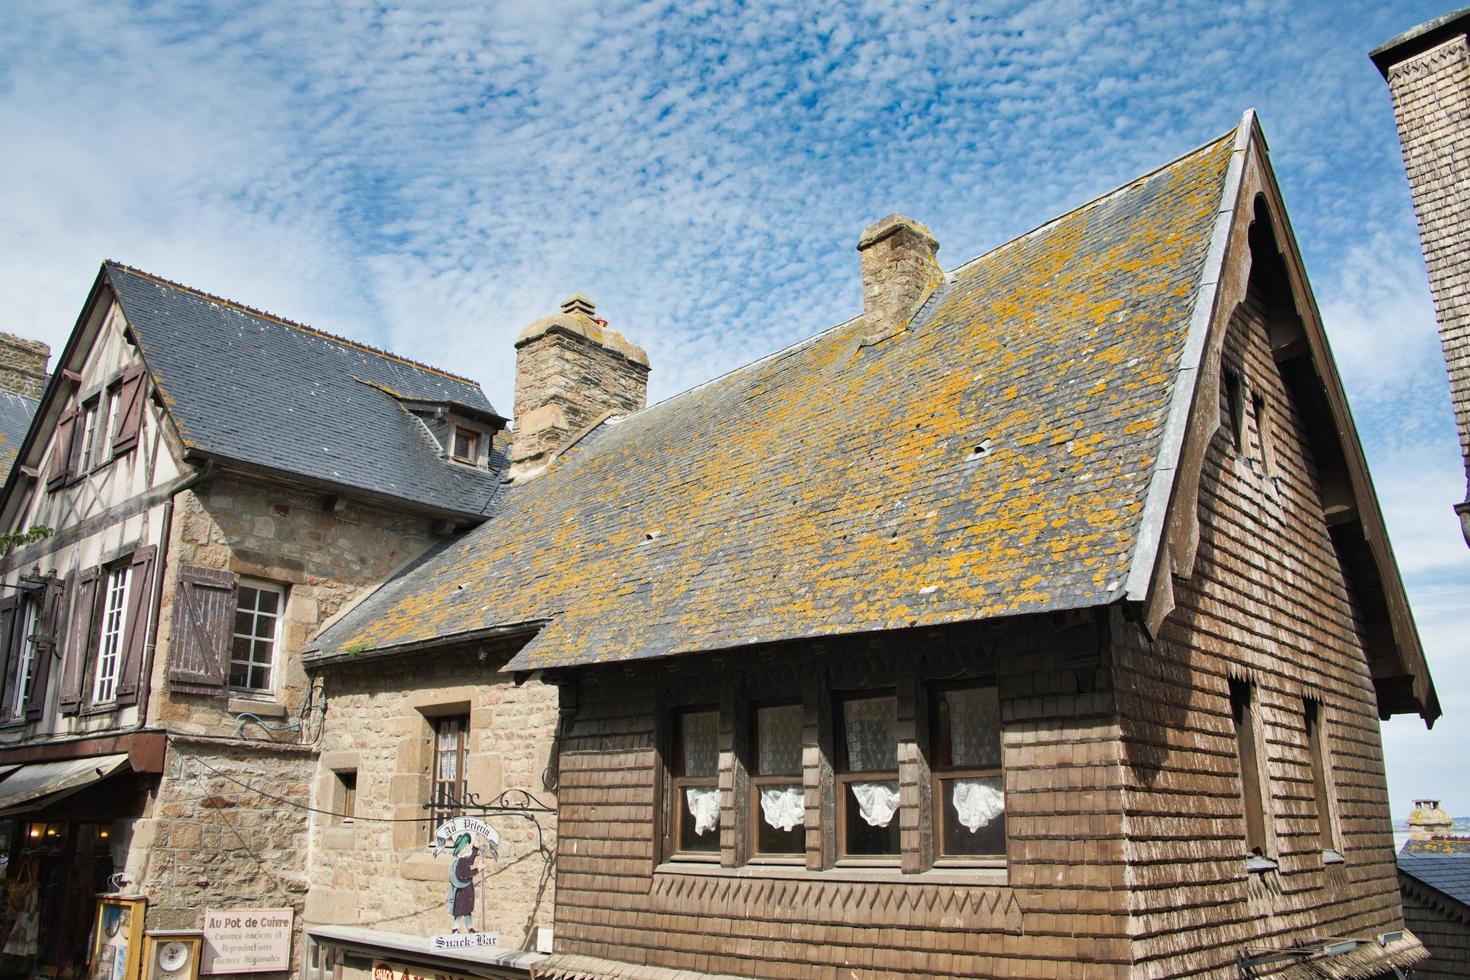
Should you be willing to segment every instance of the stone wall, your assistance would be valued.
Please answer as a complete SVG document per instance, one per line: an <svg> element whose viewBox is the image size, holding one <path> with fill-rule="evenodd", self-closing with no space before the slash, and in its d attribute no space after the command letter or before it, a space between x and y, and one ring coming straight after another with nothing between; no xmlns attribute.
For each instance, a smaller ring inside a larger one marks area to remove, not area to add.
<svg viewBox="0 0 1470 980"><path fill-rule="evenodd" d="M153 689L159 692L151 720L179 732L233 734L238 713L248 711L273 725L298 718L309 684L300 662L300 650L324 622L435 542L425 518L390 512L349 501L333 507L324 496L234 477L219 477L177 497L174 530L163 585ZM167 693L167 673L179 563L229 570L239 576L284 585L287 590L282 652L277 657L279 679L274 700L266 702L192 694ZM263 734L253 724L245 735Z"/></svg>
<svg viewBox="0 0 1470 980"><path fill-rule="evenodd" d="M341 813L338 772L356 773L356 804L353 819L318 815L314 821L307 920L312 924L347 924L393 933L427 936L450 932L451 922L445 902L449 857L428 854L432 831L422 804L429 798L429 773L432 760L432 718L450 714L469 714L468 790L484 801L506 790L528 790L553 809L557 805L552 772L557 714L557 688L533 679L517 686L511 677L495 672L506 656L431 652L328 668L320 675L329 710L315 786L316 807ZM486 818L502 835L498 860L481 859L482 876L477 888L476 928L501 934L501 946L534 949L538 928L552 926L556 813L527 817L490 814Z"/></svg>
<svg viewBox="0 0 1470 980"><path fill-rule="evenodd" d="M36 399L43 393L46 379L46 367L51 353L49 345L39 341L31 340L0 331L0 389Z"/></svg>
<svg viewBox="0 0 1470 980"><path fill-rule="evenodd" d="M1450 381L1452 401L1469 485L1470 481L1470 257L1470 132L1470 44L1464 33L1389 67L1386 73L1398 122L1403 156L1412 193Z"/></svg>
<svg viewBox="0 0 1470 980"><path fill-rule="evenodd" d="M144 817L134 825L126 872L149 899L148 928L201 928L205 910L252 907L291 908L296 912L291 972L248 974L263 980L297 974L300 968L302 918L306 889L304 841L316 753L298 746L263 747L222 740L171 737L165 771Z"/></svg>

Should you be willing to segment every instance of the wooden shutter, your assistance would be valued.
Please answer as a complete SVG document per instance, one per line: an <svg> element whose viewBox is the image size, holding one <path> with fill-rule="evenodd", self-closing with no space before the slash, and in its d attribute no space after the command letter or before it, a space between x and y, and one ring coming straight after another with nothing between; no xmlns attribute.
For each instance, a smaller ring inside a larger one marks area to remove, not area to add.
<svg viewBox="0 0 1470 980"><path fill-rule="evenodd" d="M46 483L48 491L54 491L65 483L71 471L72 444L77 413L75 408L69 408L61 414L53 439L53 445Z"/></svg>
<svg viewBox="0 0 1470 980"><path fill-rule="evenodd" d="M178 567L178 582L174 601L169 666L170 690L188 693L224 694L236 598L236 576L228 571L181 563Z"/></svg>
<svg viewBox="0 0 1470 980"><path fill-rule="evenodd" d="M39 639L36 645L36 660L31 694L25 705L25 716L29 721L42 717L47 694L47 687L52 661L57 658L60 649L64 590L62 580L48 577L45 581L38 626Z"/></svg>
<svg viewBox="0 0 1470 980"><path fill-rule="evenodd" d="M85 667L91 653L93 627L100 569L95 566L82 572L78 578L68 625L59 704L63 713L75 714L78 710L81 702L81 688L86 674Z"/></svg>
<svg viewBox="0 0 1470 980"><path fill-rule="evenodd" d="M16 668L24 645L17 642L16 635L19 630L21 605L19 596L12 595L0 600L0 718L9 718L13 696Z"/></svg>
<svg viewBox="0 0 1470 980"><path fill-rule="evenodd" d="M146 376L141 366L134 365L123 376L120 389L116 429L112 436L112 453L114 457L125 454L133 449L138 441L145 402Z"/></svg>
<svg viewBox="0 0 1470 980"><path fill-rule="evenodd" d="M157 550L155 545L135 550L130 561L131 573L125 627L123 655L116 693L116 701L119 706L137 703L140 684L147 681L140 678L148 637L153 607L153 575Z"/></svg>

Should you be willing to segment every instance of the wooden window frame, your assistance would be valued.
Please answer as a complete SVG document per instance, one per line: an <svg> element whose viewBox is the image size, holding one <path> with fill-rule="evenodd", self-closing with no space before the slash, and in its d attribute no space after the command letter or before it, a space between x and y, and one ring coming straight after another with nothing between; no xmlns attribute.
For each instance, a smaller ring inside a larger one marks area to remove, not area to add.
<svg viewBox="0 0 1470 980"><path fill-rule="evenodd" d="M775 708L796 708L804 714L806 706L800 698L750 703L747 708L748 726L748 759L747 770L748 814L745 830L747 836L749 863L764 864L806 864L806 820L801 824L802 840L800 848L794 851L759 851L760 828L763 817L760 802L761 788L794 786L806 792L803 768L799 761L795 774L764 774L759 771L760 747L760 711ZM797 731L804 731L804 723ZM804 743L801 748L804 755Z"/></svg>
<svg viewBox="0 0 1470 980"><path fill-rule="evenodd" d="M999 778L1004 788L1004 745L1001 737L1001 760L994 767L962 767L942 764L943 752L942 746L950 740L949 732L941 725L939 708L941 696L949 691L979 689L997 689L997 735L1004 736L1000 717L998 684L994 678L987 678L928 684L929 761L931 801L931 835L935 867L993 867L1006 865L1007 854L1003 851L996 854L948 854L944 853L945 825L950 816L945 800L943 783L950 780L969 778ZM1002 833L1008 844L1009 833Z"/></svg>
<svg viewBox="0 0 1470 980"><path fill-rule="evenodd" d="M719 706L710 704L676 706L669 712L669 763L666 782L668 805L666 809L664 852L670 861L707 863L720 861L720 836L724 828L716 827L715 846L711 849L685 850L681 832L685 804L684 791L689 788L711 788L718 791L722 769L718 754L714 772L708 776L687 777L682 775L684 759L683 746L683 720L686 715L713 714L716 719L716 730L718 739L720 716Z"/></svg>
<svg viewBox="0 0 1470 980"><path fill-rule="evenodd" d="M865 864L883 866L898 866L904 853L901 828L902 804L890 823L898 843L893 851L879 854L848 854L848 785L859 782L896 782L902 786L900 774L897 690L893 687L859 691L847 691L833 694L832 724L833 730L833 756L832 791L835 799L836 829L835 853L838 864L847 865ZM895 710L895 768L891 770L852 771L848 760L844 705L851 701L893 699Z"/></svg>
<svg viewBox="0 0 1470 980"><path fill-rule="evenodd" d="M89 708L109 709L117 705L119 688L125 666L129 621L128 613L132 598L134 571L130 561L125 560L105 566L99 580L97 618L91 645L92 666L89 679L87 701ZM112 669L106 698L101 696L104 679L103 668L108 656L103 652L110 636L115 637L116 643L111 655ZM109 629L108 616L116 611L116 631ZM114 581L120 575L124 577L120 593L114 587ZM115 595L120 596L120 606L114 611L112 601Z"/></svg>
<svg viewBox="0 0 1470 980"><path fill-rule="evenodd" d="M278 684L284 621L289 598L287 585L257 579L239 578L235 584L234 599L234 612L231 620L228 658L226 664L225 685L230 695L251 699L269 700L274 697ZM270 643L270 661L267 666L268 684L263 687L233 684L231 678L237 664L245 664L247 682L252 669L261 666L255 660L239 660L235 653L235 640L248 639L253 643L264 638L253 633L247 636L238 632L235 625L241 612L248 612L252 618L252 626L256 625L261 617L258 597L255 609L243 610L240 604L244 589L251 589L258 595L263 592L277 595L277 603Z"/></svg>
<svg viewBox="0 0 1470 980"><path fill-rule="evenodd" d="M19 594L16 616L15 655L20 657L15 670L13 688L6 691L7 701L1 713L6 721L14 722L26 720L28 706L33 702L34 683L40 672L39 667L40 654L46 652L42 632L46 626L43 622L45 598L42 589L28 589Z"/></svg>
<svg viewBox="0 0 1470 980"><path fill-rule="evenodd" d="M333 770L334 781L333 786L333 809L336 815L335 820L339 825L352 825L355 821L355 807L358 773L356 768Z"/></svg>
<svg viewBox="0 0 1470 980"><path fill-rule="evenodd" d="M90 473L96 463L98 441L97 436L98 419L102 401L102 392L98 392L79 402L77 418L77 427L73 438L75 454L70 465L69 482L77 482Z"/></svg>
<svg viewBox="0 0 1470 980"><path fill-rule="evenodd" d="M484 434L480 431L457 422L451 422L450 443L450 455L453 460L460 463L478 467L480 458L480 447ZM462 434L467 437L468 447L468 454L462 455L459 451L459 441Z"/></svg>
<svg viewBox="0 0 1470 980"><path fill-rule="evenodd" d="M1247 855L1272 860L1268 816L1265 803L1269 798L1262 781L1261 742L1257 728L1259 722L1256 685L1246 680L1230 679L1229 684L1229 702L1239 765L1244 828L1244 842Z"/></svg>
<svg viewBox="0 0 1470 980"><path fill-rule="evenodd" d="M448 713L427 717L431 732L429 782L430 821L427 827L427 841L432 844L436 828L445 821L459 815L467 792L470 726L470 714L467 710L462 712ZM456 777L451 781L444 781L439 778L441 754L441 727L453 723L459 723L455 746L450 750L456 754ZM447 804L441 803L441 787L450 787L450 797L454 802Z"/></svg>
<svg viewBox="0 0 1470 980"><path fill-rule="evenodd" d="M1334 785L1331 772L1331 755L1325 705L1319 700L1309 697L1303 699L1303 717L1317 818L1319 845L1323 852L1340 853L1340 843L1337 831Z"/></svg>
<svg viewBox="0 0 1470 980"><path fill-rule="evenodd" d="M1235 364L1227 362L1222 365L1221 372L1222 387L1229 416L1230 436L1235 455L1240 456L1246 453L1247 443L1245 429L1247 388L1245 374L1242 368Z"/></svg>

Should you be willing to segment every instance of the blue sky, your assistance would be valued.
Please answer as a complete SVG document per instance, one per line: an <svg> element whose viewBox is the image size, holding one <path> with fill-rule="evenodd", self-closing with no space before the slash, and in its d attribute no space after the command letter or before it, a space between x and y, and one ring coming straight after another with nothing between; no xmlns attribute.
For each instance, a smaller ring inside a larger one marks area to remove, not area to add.
<svg viewBox="0 0 1470 980"><path fill-rule="evenodd" d="M930 225L950 268L1233 127L1246 107L1257 108L1359 426L1447 716L1429 733L1413 718L1385 726L1393 810L1402 816L1416 795L1441 796L1454 813L1470 810L1470 558L1450 509L1464 491L1445 378L1386 86L1366 57L1372 46L1449 8L1438 3L1131 2L762 4L516 0L488 3L21 3L7 4L0 64L0 328L62 344L100 261L109 257L478 378L501 410L509 411L515 333L575 289L590 293L611 322L650 350L656 400L851 316L861 308L854 243L866 222L897 209Z"/></svg>

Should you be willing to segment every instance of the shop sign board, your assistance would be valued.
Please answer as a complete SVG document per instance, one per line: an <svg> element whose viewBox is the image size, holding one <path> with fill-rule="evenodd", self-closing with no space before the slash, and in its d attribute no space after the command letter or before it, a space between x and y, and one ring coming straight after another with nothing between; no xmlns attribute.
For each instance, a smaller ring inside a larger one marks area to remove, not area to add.
<svg viewBox="0 0 1470 980"><path fill-rule="evenodd" d="M474 979L460 974L440 971L418 966L412 966L384 961L375 961L373 967L372 980L472 980Z"/></svg>
<svg viewBox="0 0 1470 980"><path fill-rule="evenodd" d="M292 929L294 912L292 908L239 908L241 909L206 910L204 920L204 948L201 974L239 973L289 970Z"/></svg>

